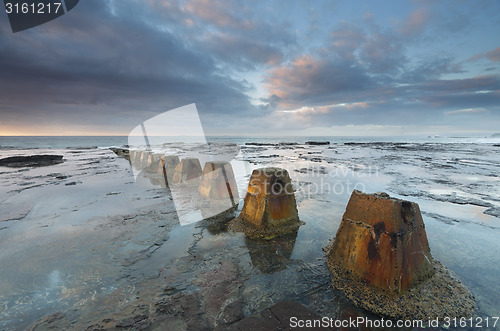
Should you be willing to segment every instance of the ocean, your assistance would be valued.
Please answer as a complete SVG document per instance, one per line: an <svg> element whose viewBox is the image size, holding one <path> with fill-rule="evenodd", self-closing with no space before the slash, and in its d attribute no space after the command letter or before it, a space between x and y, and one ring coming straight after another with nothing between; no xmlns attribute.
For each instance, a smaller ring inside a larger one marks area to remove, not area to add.
<svg viewBox="0 0 500 331"><path fill-rule="evenodd" d="M297 143L301 144L307 141L328 141L334 144L342 144L348 142L390 142L413 143L466 143L489 144L500 143L500 137L474 136L465 136L461 137L447 136L335 136L271 136L267 137L251 136L240 137L224 136L206 136L206 141L211 142L232 143L241 144L252 142L275 144L283 143ZM61 148L80 148L97 147L104 148L125 146L129 144L128 136L0 136L0 149L31 149L50 148L54 149ZM191 137L158 137L157 140L166 142L177 141L189 141Z"/></svg>

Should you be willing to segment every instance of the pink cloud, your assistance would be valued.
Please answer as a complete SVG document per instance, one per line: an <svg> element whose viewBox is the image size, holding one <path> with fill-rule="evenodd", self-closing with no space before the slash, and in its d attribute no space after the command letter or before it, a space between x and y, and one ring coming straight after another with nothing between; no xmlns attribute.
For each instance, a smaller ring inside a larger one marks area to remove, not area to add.
<svg viewBox="0 0 500 331"><path fill-rule="evenodd" d="M409 17L405 20L404 24L401 25L400 29L400 33L405 36L414 36L422 32L425 28L429 21L430 21L431 15L429 10L425 8L420 8L410 13Z"/></svg>
<svg viewBox="0 0 500 331"><path fill-rule="evenodd" d="M486 54L486 57L493 61L500 61L500 47Z"/></svg>
<svg viewBox="0 0 500 331"><path fill-rule="evenodd" d="M295 60L288 66L282 66L274 68L270 71L270 75L267 78L267 87L271 95L277 95L281 100L285 100L302 91L308 88L308 83L321 69L324 65L322 62L309 55L303 55ZM292 106L285 102L285 106Z"/></svg>
<svg viewBox="0 0 500 331"><path fill-rule="evenodd" d="M487 58L491 60L491 61L500 62L500 47L499 47L494 50L486 53L481 53L474 56L469 59L469 61L472 61L477 60L483 58Z"/></svg>

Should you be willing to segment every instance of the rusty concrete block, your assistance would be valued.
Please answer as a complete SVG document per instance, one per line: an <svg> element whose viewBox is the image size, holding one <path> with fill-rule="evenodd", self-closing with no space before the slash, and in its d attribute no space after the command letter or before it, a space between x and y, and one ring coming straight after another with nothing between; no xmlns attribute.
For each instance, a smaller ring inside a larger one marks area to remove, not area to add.
<svg viewBox="0 0 500 331"><path fill-rule="evenodd" d="M386 194L366 194L356 190L352 194L328 257L329 264L335 265L355 274L369 285L389 293L402 293L419 283L431 277L434 273L430 250L423 221L418 204L390 197Z"/></svg>
<svg viewBox="0 0 500 331"><path fill-rule="evenodd" d="M231 222L229 229L235 231L242 231L250 237L259 237L270 238L292 232L297 230L301 223L299 219L296 204L295 197L288 172L284 169L278 168L263 168L254 170L250 179L242 210L238 218Z"/></svg>
<svg viewBox="0 0 500 331"><path fill-rule="evenodd" d="M140 159L141 155L141 151L135 150L130 150L129 155L129 159L131 166L135 169L139 169L140 167L141 161Z"/></svg>
<svg viewBox="0 0 500 331"><path fill-rule="evenodd" d="M175 168L173 179L173 184L195 184L199 186L200 178L202 174L201 164L197 158L184 158Z"/></svg>
<svg viewBox="0 0 500 331"><path fill-rule="evenodd" d="M233 205L238 204L239 197L238 194L238 190L234 174L231 164L225 161L214 161L206 163L203 170L201 182L198 190L201 198L212 201L215 200L231 200Z"/></svg>
<svg viewBox="0 0 500 331"><path fill-rule="evenodd" d="M139 162L140 168L144 169L145 168L149 165L148 161L149 159L149 155L153 152L146 150L142 150L140 156L140 164Z"/></svg>
<svg viewBox="0 0 500 331"><path fill-rule="evenodd" d="M169 155L167 156L162 156L160 159L157 172L161 179L162 177L161 184L162 187L169 187L170 184L173 183L173 178L175 171L176 166L180 163L179 157L175 155Z"/></svg>
<svg viewBox="0 0 500 331"><path fill-rule="evenodd" d="M158 169L160 162L160 160L163 155L163 154L156 153L152 153L152 152L148 154L147 165L147 167L145 167L146 172L153 174L158 173Z"/></svg>

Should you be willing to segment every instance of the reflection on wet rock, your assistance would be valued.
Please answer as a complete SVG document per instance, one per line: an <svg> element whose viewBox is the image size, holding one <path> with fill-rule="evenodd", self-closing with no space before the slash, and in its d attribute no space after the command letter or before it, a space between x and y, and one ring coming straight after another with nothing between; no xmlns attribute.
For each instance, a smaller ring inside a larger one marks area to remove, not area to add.
<svg viewBox="0 0 500 331"><path fill-rule="evenodd" d="M366 194L355 190L351 196L333 244L327 253L327 263L333 275L333 286L341 291L357 305L375 313L400 319L426 319L440 317L469 317L475 306L475 299L462 284L451 276L446 268L432 258L423 221L418 204L390 197L385 193Z"/></svg>
<svg viewBox="0 0 500 331"><path fill-rule="evenodd" d="M294 192L288 172L283 168L263 168L254 170L250 179L242 211L238 218L232 221L229 227L230 231L244 232L248 237L271 238L296 231L301 224L298 215Z"/></svg>
<svg viewBox="0 0 500 331"><path fill-rule="evenodd" d="M264 274L271 274L285 269L288 260L290 260L294 247L297 235L297 230L295 232L269 240L255 239L245 237L245 243L248 249L252 264Z"/></svg>

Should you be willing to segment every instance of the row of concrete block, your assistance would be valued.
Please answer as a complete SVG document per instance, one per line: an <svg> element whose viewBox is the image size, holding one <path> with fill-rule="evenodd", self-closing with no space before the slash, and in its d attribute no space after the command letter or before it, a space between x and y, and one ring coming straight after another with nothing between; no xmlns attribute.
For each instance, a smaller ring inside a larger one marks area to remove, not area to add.
<svg viewBox="0 0 500 331"><path fill-rule="evenodd" d="M440 264L432 258L423 220L418 204L391 197L384 193L367 194L355 190L352 194L333 242L327 253L327 263L333 275L332 283L358 305L372 311L397 318L420 317L445 312L455 316L470 314L474 306L474 298L466 288L445 272L435 273ZM302 223L299 219L293 188L287 171L279 168L263 168L254 170L250 179L241 214L229 222L227 229L231 231L244 232L247 237L268 239L291 234L294 239ZM198 190L202 197L217 199L218 193L237 192L231 165L226 162L207 162L202 172L198 159L186 158L179 162L178 158L140 154L140 157L131 153L131 160L138 159L141 167L150 167L149 171L164 171L167 178L177 185L201 178ZM453 287L454 291L440 297L440 301L431 305L424 305L436 293L441 293L441 286ZM404 293L414 291L425 282L426 293L416 295ZM464 302L463 307L450 311L449 306L456 302ZM216 173L216 169L225 169L224 173ZM234 191L230 187L230 182L234 183ZM158 168L150 168L156 163ZM399 298L395 306L395 297ZM417 306L421 308L411 312ZM377 304L372 303L377 297Z"/></svg>
<svg viewBox="0 0 500 331"><path fill-rule="evenodd" d="M367 194L355 190L352 194L334 240L327 253L327 263L332 273L332 283L358 305L374 312L397 318L420 318L434 314L442 315L463 316L470 314L474 306L474 298L467 289L444 271L436 272L436 268L444 268L432 258L423 220L418 204L391 197L384 193ZM294 193L288 171L278 168L262 168L254 170L249 182L241 213L230 221L227 227L229 231L244 232L247 237L267 239L290 235L294 243L299 228L303 223L299 219ZM232 193L233 203L238 200L236 184L231 164L227 162L207 162L202 172L199 159L185 158L181 162L177 156L164 156L147 152L135 153L131 150L130 157L132 165L149 172L163 174L167 185L198 185L198 193L213 202ZM438 301L428 305L426 301L433 300L436 293L441 293ZM452 292L442 295L442 286L453 288ZM463 301L463 305L453 310L448 307ZM426 289L422 294L417 291L421 283Z"/></svg>
<svg viewBox="0 0 500 331"><path fill-rule="evenodd" d="M213 200L231 199L233 205L237 204L239 199L238 190L233 170L231 164L225 161L212 161L206 162L202 170L200 161L196 158L188 157L181 160L175 155L165 155L148 151L136 151L130 150L129 157L132 166L137 170L141 170L149 174L157 174L161 179L160 184L162 187L183 186L198 186L198 191L202 197Z"/></svg>
<svg viewBox="0 0 500 331"><path fill-rule="evenodd" d="M351 198L330 255L330 261L344 266L349 265L349 269L363 275L364 279L376 286L398 292L410 288L413 283L429 277L433 270L430 253L424 226L418 205L382 194L368 195L355 191ZM300 223L295 198L288 171L278 168L264 168L254 170L250 179L242 210L239 216L228 224L230 230L241 231L250 237L271 238L298 230ZM144 151L139 154L130 153L131 162L149 172L163 174L167 185L198 185L198 193L203 197L212 200L227 198L228 194L237 202L237 188L231 164L227 162L207 162L202 170L199 160L195 158L186 158L181 160L176 156L165 156Z"/></svg>

